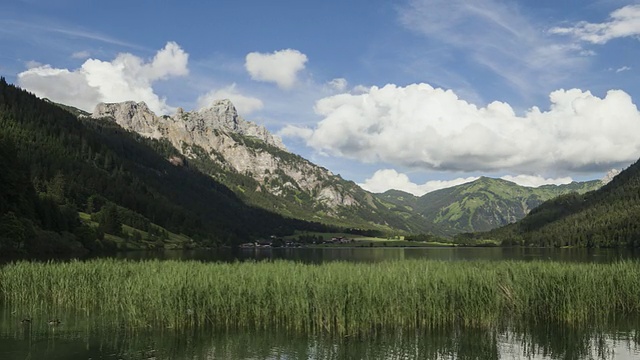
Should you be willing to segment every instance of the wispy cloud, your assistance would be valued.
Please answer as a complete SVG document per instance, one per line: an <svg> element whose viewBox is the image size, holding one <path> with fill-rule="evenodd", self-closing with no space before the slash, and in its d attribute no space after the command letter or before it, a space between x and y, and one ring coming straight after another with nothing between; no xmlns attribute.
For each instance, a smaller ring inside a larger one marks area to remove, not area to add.
<svg viewBox="0 0 640 360"><path fill-rule="evenodd" d="M110 36L82 29L64 28L60 27L46 28L40 27L39 30L54 32L69 36L74 37L82 38L101 42L130 48L135 49L146 49L146 48L132 43L114 38Z"/></svg>
<svg viewBox="0 0 640 360"><path fill-rule="evenodd" d="M604 44L613 39L628 37L636 37L640 36L640 5L627 5L612 12L608 20L600 23L592 23L585 21L581 21L572 26L564 27L555 27L550 30L551 34L569 35L579 40L595 44Z"/></svg>
<svg viewBox="0 0 640 360"><path fill-rule="evenodd" d="M82 50L84 51L77 51L72 54L71 55L72 58L77 59L85 59L92 55L91 54L91 53L86 50Z"/></svg>
<svg viewBox="0 0 640 360"><path fill-rule="evenodd" d="M457 51L475 63L481 65L504 80L513 88L525 96L532 92L536 92L558 83L586 64L587 59L578 52L582 49L575 45L561 42L551 37L530 19L521 13L517 7L493 0L466 1L462 0L410 0L408 5L399 10L400 21L406 27L432 40L445 44L453 51Z"/></svg>
<svg viewBox="0 0 640 360"><path fill-rule="evenodd" d="M11 19L0 19L0 33L3 33L20 37L42 37L42 34L60 34L73 39L84 39L133 49L144 50L149 50L145 47L141 46L100 33L85 29L57 24L51 24L46 20L35 22L30 22Z"/></svg>
<svg viewBox="0 0 640 360"><path fill-rule="evenodd" d="M628 71L632 69L632 68L628 66L623 66L615 70L616 74L617 73Z"/></svg>

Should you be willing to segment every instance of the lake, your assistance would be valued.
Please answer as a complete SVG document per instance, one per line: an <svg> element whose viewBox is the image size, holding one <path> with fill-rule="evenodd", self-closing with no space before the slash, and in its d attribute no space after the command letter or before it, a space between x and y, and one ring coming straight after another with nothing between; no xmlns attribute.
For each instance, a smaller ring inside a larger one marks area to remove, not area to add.
<svg viewBox="0 0 640 360"><path fill-rule="evenodd" d="M592 262L606 263L623 260L640 259L640 252L636 250L619 249L578 249L528 248L474 247L429 247L425 248L363 247L335 247L313 248L252 248L201 250L130 251L105 256L119 259L134 260L147 260L151 259L172 260L221 261L225 262L236 261L258 261L279 259L297 261L305 263L320 263L331 261L364 262L393 261L412 259L423 259L443 261L465 261L480 260L497 261L502 260L535 261Z"/></svg>
<svg viewBox="0 0 640 360"><path fill-rule="evenodd" d="M499 328L451 328L389 333L384 332L368 338L303 335L270 329L262 331L227 332L197 331L175 333L172 329L143 329L133 332L101 325L101 319L90 319L72 314L57 314L62 323L51 326L45 318L22 323L20 314L0 309L0 359L636 359L640 358L639 320L634 318L614 319L606 326L596 328L551 324L505 325ZM498 260L531 261L599 262L606 263L626 259L637 259L637 254L628 251L570 249L473 248L302 248L298 249L250 249L203 251L132 252L112 255L117 258L132 260L153 259L212 261L234 261L288 259L308 263L320 263L330 261L372 262L423 258L443 261Z"/></svg>

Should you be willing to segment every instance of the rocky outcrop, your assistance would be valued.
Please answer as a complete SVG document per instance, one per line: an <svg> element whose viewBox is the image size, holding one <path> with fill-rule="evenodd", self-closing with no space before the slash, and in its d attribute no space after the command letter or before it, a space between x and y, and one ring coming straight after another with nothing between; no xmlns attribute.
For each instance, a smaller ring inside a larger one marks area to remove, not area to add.
<svg viewBox="0 0 640 360"><path fill-rule="evenodd" d="M108 117L115 119L119 125L126 129L134 131L144 136L154 138L159 138L163 135L159 130L161 125L156 116L147 106L144 102L136 103L132 101L122 102L124 103L111 104L99 103L91 116L95 118Z"/></svg>
<svg viewBox="0 0 640 360"><path fill-rule="evenodd" d="M177 136L183 140L201 138L210 134L215 130L227 131L256 138L269 145L286 150L280 138L271 134L267 129L252 122L247 121L240 117L232 103L228 100L217 100L209 107L196 111L184 112L183 108L178 108L177 112L171 117L166 116L158 117L150 110L144 102L101 103L97 105L92 115L93 118L102 118L107 117L112 118L123 128L134 131L144 136L154 138Z"/></svg>
<svg viewBox="0 0 640 360"><path fill-rule="evenodd" d="M617 169L612 169L600 180L603 186L604 185L605 185L612 181L614 177L618 175L621 171Z"/></svg>
<svg viewBox="0 0 640 360"><path fill-rule="evenodd" d="M287 151L280 138L272 134L264 127L243 119L229 100L220 100L201 110L185 112L181 107L173 116L156 116L143 102L103 103L98 105L92 115L93 118L110 118L124 128L154 139L166 138L188 158L196 157L196 149L201 149L223 168L253 177L267 191L277 196L285 196L292 193L303 192L325 208L325 213L337 212L337 208L360 205L353 194L344 187L331 172Z"/></svg>

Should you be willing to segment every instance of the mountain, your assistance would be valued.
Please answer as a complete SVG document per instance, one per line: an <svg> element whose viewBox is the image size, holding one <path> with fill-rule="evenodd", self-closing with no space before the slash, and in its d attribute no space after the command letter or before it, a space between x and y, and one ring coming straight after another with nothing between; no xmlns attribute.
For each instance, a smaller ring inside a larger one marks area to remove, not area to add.
<svg viewBox="0 0 640 360"><path fill-rule="evenodd" d="M91 115L74 108L40 99L1 80L0 91L0 234L15 234L0 237L0 249L44 249L49 252L72 247L104 247L109 242L99 234L115 216L124 225L150 234L164 231L187 236L201 244L231 244L262 236L291 233L295 230L330 230L338 227L380 232L428 233L449 236L465 232L491 229L519 220L545 200L575 191L583 193L601 186L599 181L527 188L499 179L482 178L470 183L429 193L421 197L394 190L375 195L286 150L280 139L261 126L243 119L228 100L217 101L202 110L186 112L180 109L172 116L155 116L144 103L99 104ZM128 228L119 235L134 239L135 233ZM100 229L87 229L91 224L100 224ZM87 213L80 222L78 211Z"/></svg>
<svg viewBox="0 0 640 360"><path fill-rule="evenodd" d="M571 193L550 200L540 205L521 220L513 224L484 233L473 234L461 241L472 239L489 239L499 241L506 245L510 244L530 246L559 247L569 246L574 247L640 247L640 160L617 175L608 183L597 190L583 194Z"/></svg>
<svg viewBox="0 0 640 360"><path fill-rule="evenodd" d="M404 217L411 223L421 222L427 225L434 234L449 236L464 232L485 231L511 223L521 219L533 209L545 201L560 195L573 192L582 193L597 189L603 185L602 181L576 182L565 185L547 185L534 188L521 186L506 180L481 177L475 181L431 192L419 197L401 191L393 190L377 195L387 206L393 212Z"/></svg>
<svg viewBox="0 0 640 360"><path fill-rule="evenodd" d="M262 236L291 234L295 230L328 230L327 226L292 219L248 205L227 187L183 160L178 150L166 142L150 139L125 130L113 122L85 117L78 117L57 105L39 98L6 82L4 78L0 78L0 255L11 253L65 253L69 251L110 247L114 245L104 233L136 240L136 233L143 232L150 236L166 229L174 233L186 235L201 245L231 244ZM100 223L99 229L80 219L79 211L86 213L95 222ZM122 224L138 230L127 233Z"/></svg>
<svg viewBox="0 0 640 360"><path fill-rule="evenodd" d="M419 198L407 193L395 191L375 195L363 190L354 183L287 151L279 138L271 134L263 127L242 118L229 100L219 100L200 110L186 112L181 108L172 116L157 116L143 103L128 102L98 105L91 117L98 119L109 119L126 129L146 137L166 141L178 149L186 161L227 186L247 203L280 213L285 216L348 227L373 228L411 233L430 233L443 236L451 236L462 232L485 231L514 222L524 217L530 210L553 197L575 191L581 193L596 189L602 185L601 181L543 186L536 188L524 187L508 181L483 177L473 182L429 193Z"/></svg>
<svg viewBox="0 0 640 360"><path fill-rule="evenodd" d="M92 115L93 119L109 119L124 128L148 138L166 141L179 150L181 156L188 162L227 186L246 202L286 216L350 227L411 231L417 230L404 219L389 211L376 197L362 189L353 182L347 181L287 150L280 139L263 127L242 118L229 100L219 100L200 110L186 112L181 108L172 116L157 116L143 103L128 102L97 105Z"/></svg>

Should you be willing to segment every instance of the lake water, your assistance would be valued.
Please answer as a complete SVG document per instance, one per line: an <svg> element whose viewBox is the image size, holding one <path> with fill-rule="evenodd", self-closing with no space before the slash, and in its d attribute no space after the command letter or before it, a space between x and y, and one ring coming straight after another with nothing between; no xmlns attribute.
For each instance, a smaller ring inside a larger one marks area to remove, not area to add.
<svg viewBox="0 0 640 360"><path fill-rule="evenodd" d="M108 256L121 259L134 260L156 259L171 260L224 261L224 262L253 260L257 261L282 259L310 263L321 263L329 261L370 262L415 259L424 259L444 261L464 261L481 260L496 261L503 260L536 261L591 262L600 262L604 263L632 259L640 259L640 252L632 250L600 249L565 249L478 247L477 248L451 247L410 248L376 247L370 248L354 247L350 248L334 247L325 248L266 248L195 250L147 251L120 253Z"/></svg>
<svg viewBox="0 0 640 360"><path fill-rule="evenodd" d="M81 316L60 315L60 325L49 325L46 319L34 319L29 323L22 323L19 315L0 309L0 359L191 359L303 359L640 359L640 319L618 319L604 328L580 328L555 324L534 324L520 329L505 325L502 329L472 329L454 328L415 333L384 333L372 338L340 338L286 333L282 331L215 332L202 331L177 334L170 329L143 329L134 333L101 326L99 318L89 321ZM329 261L353 261L368 262L424 258L445 261L485 260L611 262L626 259L638 259L638 254L626 251L570 249L444 248L303 248L299 249L250 249L203 251L132 252L114 255L118 258L133 260L148 259L164 259L210 261L234 261L288 259L310 263L319 263Z"/></svg>
<svg viewBox="0 0 640 360"><path fill-rule="evenodd" d="M43 321L35 321L27 325L17 322L8 314L3 314L0 324L0 358L4 360L45 359L188 359L193 360L218 359L427 359L640 359L640 349L636 327L624 324L602 330L566 328L548 325L540 325L521 330L453 329L407 334L396 333L380 335L372 339L344 338L325 338L321 336L302 336L274 331L266 331L215 333L201 332L175 333L169 329L153 331L149 330L133 333L89 327L81 319L67 318L59 325L52 326Z"/></svg>

